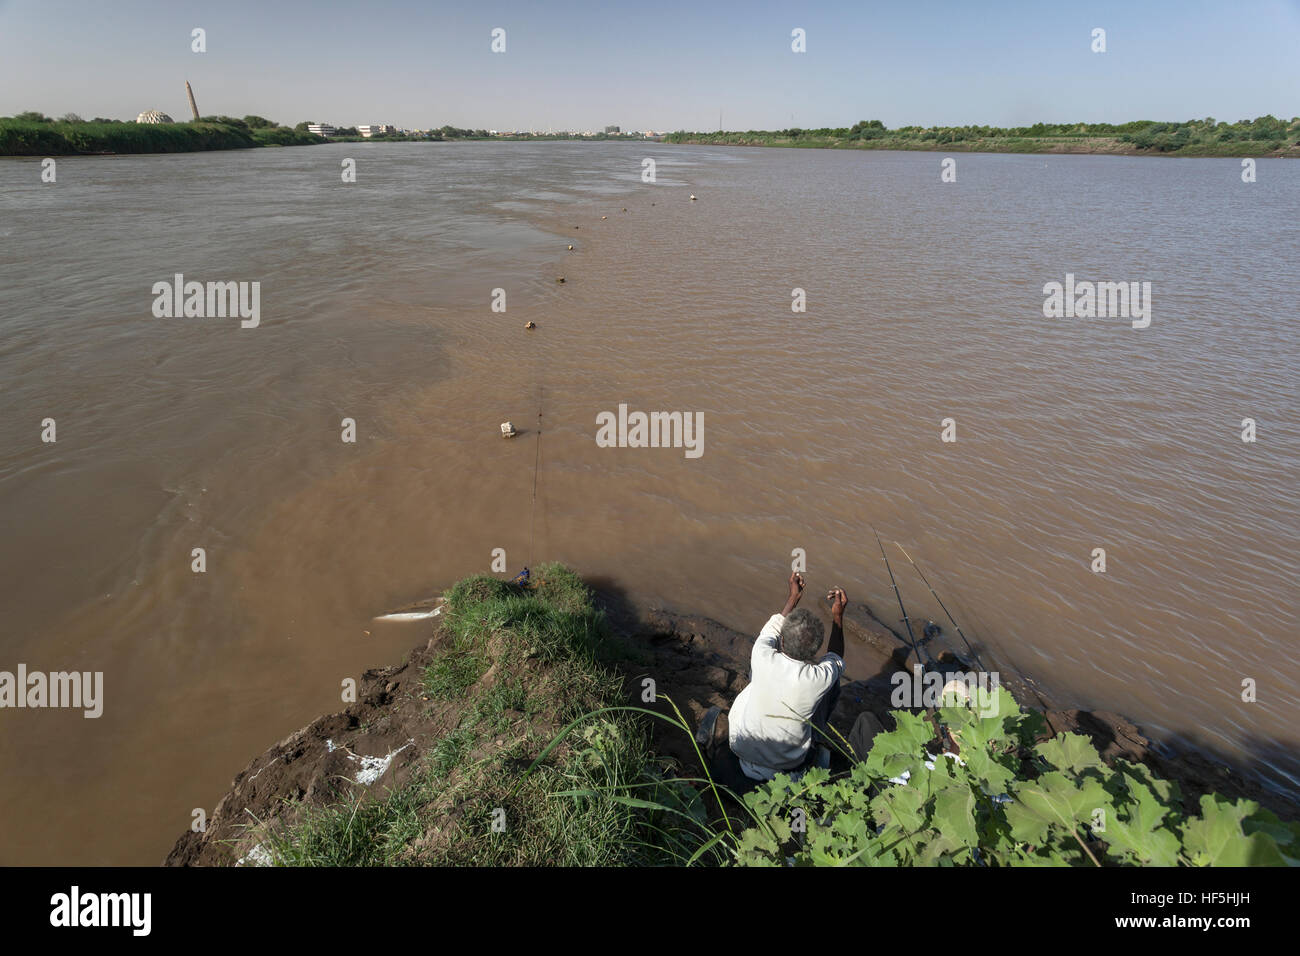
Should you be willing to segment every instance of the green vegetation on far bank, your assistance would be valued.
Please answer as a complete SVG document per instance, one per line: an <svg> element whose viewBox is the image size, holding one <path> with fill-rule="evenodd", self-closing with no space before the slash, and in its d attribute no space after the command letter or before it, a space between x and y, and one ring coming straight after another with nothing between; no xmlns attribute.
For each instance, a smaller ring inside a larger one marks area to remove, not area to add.
<svg viewBox="0 0 1300 956"><path fill-rule="evenodd" d="M495 133L482 129L456 128L448 125L426 131L381 133L365 137L354 127L341 128L327 138L309 132L310 120L288 128L259 116L206 116L197 121L148 124L97 117L88 121L70 113L56 120L33 110L10 117L0 117L0 155L48 156L86 154L184 152L276 146L314 145L329 142L436 142L482 140L531 141L564 140L587 141L622 141L641 140L640 134L516 133Z"/></svg>
<svg viewBox="0 0 1300 956"><path fill-rule="evenodd" d="M665 720L689 738L693 732L674 705L667 716L626 702L620 678L599 661L641 659L646 651L620 645L577 574L559 564L538 568L533 590L482 575L462 580L447 593L440 655L424 668L423 690L430 709L454 707L455 721L424 754L409 781L385 793L363 793L326 806L288 805L289 813L262 837L268 860L281 865L643 865L647 864L1080 866L1125 865L1300 865L1300 824L1284 822L1252 802L1205 795L1195 810L1184 804L1178 787L1139 764L1103 761L1088 737L1047 733L1041 713L1022 709L1002 687L978 708L941 706L934 714L960 747L959 759L934 755L936 731L923 711L896 710L861 761L842 738L827 742L841 754L838 773L814 768L796 782L783 774L740 799L707 777L683 777L651 748L650 720Z"/></svg>
<svg viewBox="0 0 1300 956"><path fill-rule="evenodd" d="M1300 156L1300 117L1284 120L1266 116L1232 123L1220 122L1212 118L1182 122L1135 121L1123 124L1036 124L1028 127L1002 128L983 126L945 127L906 126L891 131L878 120L862 121L846 128L790 129L771 131L676 132L665 136L664 141L678 144L909 150L941 150L951 152L1086 153L1198 157L1279 156Z"/></svg>
<svg viewBox="0 0 1300 956"><path fill-rule="evenodd" d="M1300 116L1287 120L1269 116L1229 123L1209 118L1179 122L1136 121L1122 124L1037 124L1025 127L1003 128L985 126L933 127L908 126L890 130L879 120L861 121L850 127L837 128L696 132L680 131L664 135L661 141L673 144L1024 153L1073 153L1199 157L1300 157ZM42 155L177 152L345 142L438 142L476 140L508 140L640 141L639 134L493 133L487 130L447 126L416 132L398 132L362 137L355 128L341 128L327 139L307 131L307 121L288 128L257 116L206 116L195 122L150 124L99 118L87 121L71 114L55 120L33 111L0 119L0 155Z"/></svg>
<svg viewBox="0 0 1300 956"><path fill-rule="evenodd" d="M33 111L13 117L0 117L0 155L44 156L111 153L163 153L316 144L327 140L308 132L282 127L260 117L205 117L193 122L152 124L98 118L88 121L70 115L56 121Z"/></svg>
<svg viewBox="0 0 1300 956"><path fill-rule="evenodd" d="M332 142L438 142L461 141L608 141L626 142L643 140L642 134L608 134L601 132L589 134L565 132L543 133L521 132L494 132L484 129L459 128L448 125L427 130L407 132L377 133L367 137L362 136L355 127L339 128L328 138ZM308 123L300 123L294 129L306 130Z"/></svg>

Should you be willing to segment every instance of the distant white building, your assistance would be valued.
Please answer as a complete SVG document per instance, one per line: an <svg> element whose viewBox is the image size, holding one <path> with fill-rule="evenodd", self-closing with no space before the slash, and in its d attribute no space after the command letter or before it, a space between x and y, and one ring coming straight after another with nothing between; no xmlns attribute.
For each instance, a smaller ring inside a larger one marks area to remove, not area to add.
<svg viewBox="0 0 1300 956"><path fill-rule="evenodd" d="M147 110L138 115L136 122L140 124L169 124L175 122L170 116L157 110Z"/></svg>
<svg viewBox="0 0 1300 956"><path fill-rule="evenodd" d="M326 137L334 135L337 131L336 128L328 124L313 123L308 125L308 131L314 134Z"/></svg>
<svg viewBox="0 0 1300 956"><path fill-rule="evenodd" d="M376 135L389 134L393 134L397 132L394 126L386 124L374 124L370 125L361 125L356 127L359 134L364 137L368 138Z"/></svg>

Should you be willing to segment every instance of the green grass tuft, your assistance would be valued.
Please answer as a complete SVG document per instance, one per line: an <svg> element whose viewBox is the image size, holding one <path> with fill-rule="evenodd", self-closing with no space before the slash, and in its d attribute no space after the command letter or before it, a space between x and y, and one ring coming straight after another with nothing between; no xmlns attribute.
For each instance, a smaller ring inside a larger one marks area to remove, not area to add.
<svg viewBox="0 0 1300 956"><path fill-rule="evenodd" d="M683 847L695 848L700 841L674 835L703 818L702 803L692 788L669 777L651 752L643 719L622 703L622 681L596 660L610 632L588 589L574 571L553 563L535 568L530 589L484 575L467 578L447 591L443 625L446 651L425 669L424 686L430 698L462 706L458 724L424 755L407 783L391 792L354 794L322 808L296 804L282 818L294 822L266 827L263 845L281 865L616 865L681 862ZM555 732L573 722L558 741Z"/></svg>

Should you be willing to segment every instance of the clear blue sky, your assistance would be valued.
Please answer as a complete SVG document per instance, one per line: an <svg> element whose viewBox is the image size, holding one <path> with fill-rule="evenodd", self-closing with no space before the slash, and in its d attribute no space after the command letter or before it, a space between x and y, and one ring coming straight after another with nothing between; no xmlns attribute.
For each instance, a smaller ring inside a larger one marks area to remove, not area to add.
<svg viewBox="0 0 1300 956"><path fill-rule="evenodd" d="M851 0L815 3L542 0L446 3L435 0L257 0L0 0L0 116L28 109L128 118L150 107L187 119L183 80L190 79L203 114L263 115L287 125L306 119L346 125L381 121L403 126L584 129L618 123L625 129L715 129L720 109L726 129L838 126L879 118L889 126L1215 118L1222 120L1300 114L1300 0L1128 0L1124 2L977 0L879 2ZM207 53L189 51L193 27L207 29ZM1108 53L1090 52L1092 28L1106 29ZM493 27L507 30L506 53L489 52ZM807 53L791 53L791 29L807 32Z"/></svg>

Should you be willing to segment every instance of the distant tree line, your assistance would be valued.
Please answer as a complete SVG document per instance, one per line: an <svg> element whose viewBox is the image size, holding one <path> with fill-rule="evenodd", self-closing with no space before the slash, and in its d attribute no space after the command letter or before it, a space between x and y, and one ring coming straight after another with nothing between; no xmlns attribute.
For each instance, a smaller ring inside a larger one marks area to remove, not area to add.
<svg viewBox="0 0 1300 956"><path fill-rule="evenodd" d="M207 116L193 122L146 124L100 117L87 121L71 112L56 120L38 111L26 111L11 117L0 117L0 155L60 155L86 153L134 153L177 152L316 144L326 140L308 132L289 129L262 117L250 115L241 119L227 116Z"/></svg>
<svg viewBox="0 0 1300 956"><path fill-rule="evenodd" d="M1005 128L985 126L938 127L905 126L891 131L879 120L861 121L850 127L806 129L797 127L772 131L675 132L665 137L666 142L753 145L935 149L945 147L1033 152L1063 147L1087 149L1089 140L1109 141L1138 151L1192 155L1235 155L1296 150L1300 134L1300 116L1287 121L1269 115L1229 124L1210 118L1180 122L1135 121L1122 124L1096 123L1039 123L1029 126Z"/></svg>

